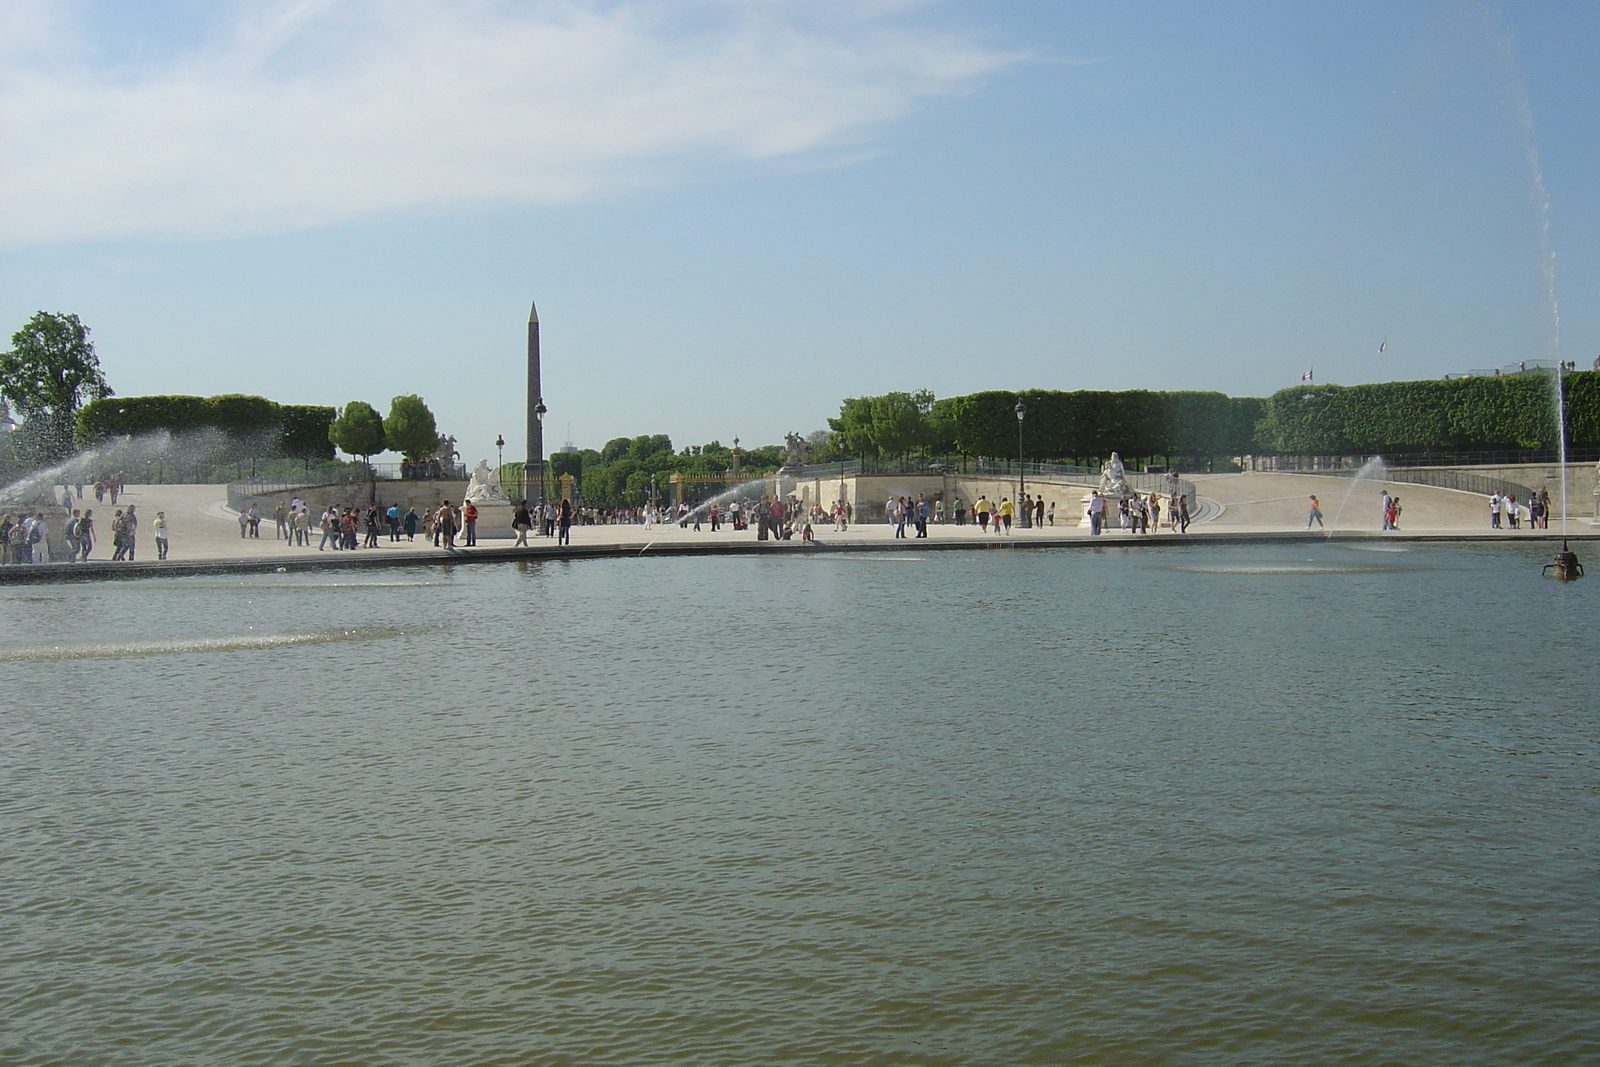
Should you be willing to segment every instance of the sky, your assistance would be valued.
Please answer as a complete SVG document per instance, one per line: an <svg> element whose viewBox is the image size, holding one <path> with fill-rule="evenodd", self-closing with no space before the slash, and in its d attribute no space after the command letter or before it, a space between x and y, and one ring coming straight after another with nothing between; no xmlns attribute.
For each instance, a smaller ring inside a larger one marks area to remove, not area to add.
<svg viewBox="0 0 1600 1067"><path fill-rule="evenodd" d="M740 438L748 447L823 428L844 397L926 388L941 397L989 389L1206 389L1261 397L1292 384L1424 378L1558 356L1589 368L1600 346L1600 4L1447 0L1225 3L970 0L7 0L0 4L0 323L9 334L39 310L79 314L117 395L246 393L333 406L420 393L468 459L523 456L526 316L536 300L541 324L547 448L664 432L679 446Z"/></svg>

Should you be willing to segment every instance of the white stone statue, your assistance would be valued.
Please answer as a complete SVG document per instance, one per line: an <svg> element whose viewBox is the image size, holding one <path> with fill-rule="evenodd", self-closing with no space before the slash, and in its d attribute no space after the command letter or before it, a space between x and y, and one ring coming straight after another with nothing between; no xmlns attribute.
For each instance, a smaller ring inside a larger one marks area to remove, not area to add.
<svg viewBox="0 0 1600 1067"><path fill-rule="evenodd" d="M1124 499L1135 495L1126 480L1126 472L1119 453L1114 451L1109 459L1102 467L1100 483L1100 491L1102 495L1112 499Z"/></svg>
<svg viewBox="0 0 1600 1067"><path fill-rule="evenodd" d="M477 504L486 504L509 503L501 488L498 470L491 468L486 460L480 460L470 476L464 499Z"/></svg>

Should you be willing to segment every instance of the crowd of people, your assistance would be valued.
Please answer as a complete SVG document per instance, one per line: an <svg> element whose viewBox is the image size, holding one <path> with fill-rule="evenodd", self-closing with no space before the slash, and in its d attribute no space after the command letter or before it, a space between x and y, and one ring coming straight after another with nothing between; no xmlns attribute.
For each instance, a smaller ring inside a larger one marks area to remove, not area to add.
<svg viewBox="0 0 1600 1067"><path fill-rule="evenodd" d="M1191 523L1191 516L1187 496L1181 492L1173 492L1166 498L1164 510L1162 496L1158 493L1142 494L1136 493L1115 499L1115 509L1112 508L1113 499L1094 489L1091 494L1087 510L1091 536L1098 536L1105 529L1112 528L1111 520L1116 519L1116 526L1133 534L1145 534L1161 531L1163 509L1167 515L1166 528L1173 533L1186 533Z"/></svg>
<svg viewBox="0 0 1600 1067"><path fill-rule="evenodd" d="M32 514L6 514L0 519L0 562L7 564L36 564L52 562L50 520L43 511ZM87 561L100 538L93 509L71 508L61 533L68 552L62 562ZM129 504L126 509L116 509L109 528L113 552L112 561L133 561L136 557L139 518L136 505ZM152 526L158 559L166 560L169 549L168 526L164 512L157 511Z"/></svg>
<svg viewBox="0 0 1600 1067"><path fill-rule="evenodd" d="M528 536L549 537L567 545L572 526L641 525L647 530L674 522L682 528L743 531L754 528L757 540L814 540L816 530L831 522L834 532L846 532L856 517L848 499L810 505L795 498L764 495L759 499L715 499L693 507L689 504L604 507L577 505L567 500L517 503L511 522L517 547L529 545ZM299 498L279 502L270 514L277 538L297 547L342 551L380 547L381 541L415 543L420 533L424 543L446 549L478 545L479 508L472 500L429 507L387 505L315 507ZM86 486L61 486L65 519L26 509L0 516L0 563L9 565L85 561L109 537L112 561L135 561L141 525L137 505L115 506L124 489L120 476L97 477L92 486L96 504L110 498L113 515L103 532L94 508L81 507ZM887 497L882 516L897 538L928 538L930 525L977 526L980 532L1006 536L1016 528L1056 526L1056 502L1024 492L1019 504L1002 495L997 503L982 494L972 503L919 493ZM1117 495L1094 490L1089 497L1086 516L1091 536L1116 527L1133 534L1189 530L1189 501L1182 492ZM1548 491L1543 486L1523 502L1512 492L1488 496L1491 529L1547 529L1552 508ZM1399 530L1403 508L1400 497L1384 489L1379 497L1381 530ZM252 504L237 513L240 538L259 539L265 518L259 505ZM168 559L169 543L165 512L156 512L151 527L158 559ZM1306 528L1324 523L1320 501L1311 495ZM52 522L64 522L54 550Z"/></svg>
<svg viewBox="0 0 1600 1067"><path fill-rule="evenodd" d="M1494 529L1548 529L1551 510L1551 504L1547 488L1542 486L1525 502L1519 502L1514 492L1508 492L1503 495L1497 491L1489 496L1490 527Z"/></svg>

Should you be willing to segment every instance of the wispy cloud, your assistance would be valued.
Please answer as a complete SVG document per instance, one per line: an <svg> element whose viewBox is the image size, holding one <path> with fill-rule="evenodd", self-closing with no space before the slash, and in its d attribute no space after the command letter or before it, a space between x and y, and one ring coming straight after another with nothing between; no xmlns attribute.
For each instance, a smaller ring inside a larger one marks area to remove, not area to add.
<svg viewBox="0 0 1600 1067"><path fill-rule="evenodd" d="M932 96L964 91L1021 57L920 23L917 3L766 0L615 1L303 0L240 4L199 43L167 50L159 60L125 64L98 57L82 29L92 6L63 20L58 3L9 0L0 31L7 42L0 57L0 239L11 246L124 237L206 238L275 232L335 223L373 212L565 201L623 186L667 181L714 166L746 165L834 150L858 150L871 133Z"/></svg>

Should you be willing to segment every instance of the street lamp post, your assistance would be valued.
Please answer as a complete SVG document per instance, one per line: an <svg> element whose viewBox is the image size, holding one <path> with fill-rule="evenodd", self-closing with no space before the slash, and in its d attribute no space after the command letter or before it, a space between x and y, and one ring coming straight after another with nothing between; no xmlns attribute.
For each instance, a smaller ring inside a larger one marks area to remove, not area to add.
<svg viewBox="0 0 1600 1067"><path fill-rule="evenodd" d="M544 417L549 409L544 406L544 397L539 397L533 406L533 418L538 419L539 429L539 442L544 442ZM539 456L539 497L538 495L539 509L544 510L544 473L551 466L544 460L544 456ZM523 497L528 493L528 485L522 487Z"/></svg>
<svg viewBox="0 0 1600 1067"><path fill-rule="evenodd" d="M1019 399L1014 409L1018 423L1018 477L1019 485L1016 506L1020 510L1023 506L1023 499L1025 488L1025 479L1023 455L1023 423L1027 410L1026 404ZM1031 527L1031 513L1024 512L1022 516L1022 525Z"/></svg>

